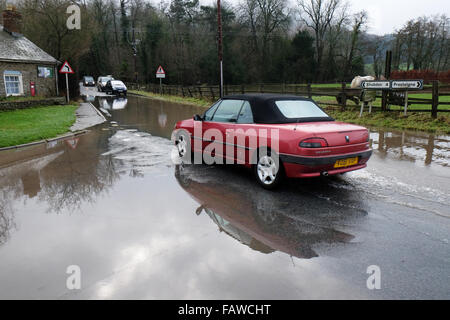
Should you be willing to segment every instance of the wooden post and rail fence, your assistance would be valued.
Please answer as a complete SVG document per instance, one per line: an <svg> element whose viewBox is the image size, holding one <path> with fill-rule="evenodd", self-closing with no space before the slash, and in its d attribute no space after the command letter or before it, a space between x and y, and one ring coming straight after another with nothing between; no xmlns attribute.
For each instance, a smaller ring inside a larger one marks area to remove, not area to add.
<svg viewBox="0 0 450 320"><path fill-rule="evenodd" d="M314 99L318 104L338 108L343 111L358 108L361 100L361 94L363 89L352 89L346 83L342 83L339 88L339 85L334 86L328 85L316 86L312 84L264 84L242 85L224 85L224 95L252 93L270 93L289 94L307 97ZM433 118L437 118L438 112L450 112L450 99L442 99L442 97L450 97L450 85L446 84L441 84L437 81L426 82L422 91L393 90L391 91L377 91L376 97L377 101L381 101L380 106L372 106L371 111L401 111L406 104L408 111L419 112L430 112ZM220 95L220 89L218 85L185 86L175 85L171 85L145 84L128 83L127 85L129 90L133 90L151 92L155 94L160 94L160 89L163 95L173 95L185 97L198 98L214 101L219 99ZM411 96L415 94L429 94L432 98L422 98ZM382 106L386 106L386 110L383 110ZM413 104L414 108L410 109Z"/></svg>

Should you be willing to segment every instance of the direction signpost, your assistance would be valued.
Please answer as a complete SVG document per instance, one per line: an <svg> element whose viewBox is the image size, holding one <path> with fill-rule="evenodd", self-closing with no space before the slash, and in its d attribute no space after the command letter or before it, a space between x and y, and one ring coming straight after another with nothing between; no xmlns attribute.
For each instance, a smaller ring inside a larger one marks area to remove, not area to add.
<svg viewBox="0 0 450 320"><path fill-rule="evenodd" d="M66 95L67 103L69 103L70 99L69 93L68 74L74 74L74 72L72 68L66 60L60 69L58 73L65 74L66 78Z"/></svg>
<svg viewBox="0 0 450 320"><path fill-rule="evenodd" d="M160 80L160 94L162 94L162 79L165 78L166 75L164 70L161 65L160 65L157 70L156 73L156 78L159 78Z"/></svg>
<svg viewBox="0 0 450 320"><path fill-rule="evenodd" d="M389 81L365 81L361 82L361 88L368 90L423 90L423 80L391 80Z"/></svg>
<svg viewBox="0 0 450 320"><path fill-rule="evenodd" d="M413 90L423 90L423 80L391 80L389 81L363 81L361 84L361 88L365 90L383 90L384 93L388 90L395 91L405 91L405 95L404 114L407 115L408 101L408 91ZM361 107L361 116L363 110Z"/></svg>

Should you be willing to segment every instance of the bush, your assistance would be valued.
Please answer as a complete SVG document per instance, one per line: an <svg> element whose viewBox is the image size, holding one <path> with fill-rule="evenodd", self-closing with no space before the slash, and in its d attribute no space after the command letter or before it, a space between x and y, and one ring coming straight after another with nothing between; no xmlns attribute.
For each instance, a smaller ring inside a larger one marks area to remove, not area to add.
<svg viewBox="0 0 450 320"><path fill-rule="evenodd" d="M408 71L393 71L391 74L391 79L422 79L426 81L437 80L444 83L450 83L450 70L441 72L437 72L432 70L410 70Z"/></svg>

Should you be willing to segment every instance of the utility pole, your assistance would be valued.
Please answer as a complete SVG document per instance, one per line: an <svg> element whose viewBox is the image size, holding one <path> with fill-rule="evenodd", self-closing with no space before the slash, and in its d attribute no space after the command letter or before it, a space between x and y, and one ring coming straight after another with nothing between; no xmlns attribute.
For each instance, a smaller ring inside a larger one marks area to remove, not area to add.
<svg viewBox="0 0 450 320"><path fill-rule="evenodd" d="M138 83L138 79L137 64L137 47L135 35L135 31L133 27L132 39L133 37L132 44L134 60L134 65L135 81L136 85Z"/></svg>
<svg viewBox="0 0 450 320"><path fill-rule="evenodd" d="M221 4L220 0L217 0L218 21L218 56L219 60L220 76L220 98L222 98L224 94L223 87L223 54L222 33L222 29L221 8Z"/></svg>
<svg viewBox="0 0 450 320"><path fill-rule="evenodd" d="M137 61L137 51L138 51L137 47L140 42L140 39L136 39L136 35L134 26L132 26L131 41L129 38L129 33L127 30L127 40L132 49L133 53L134 67L134 80L137 85L138 80Z"/></svg>
<svg viewBox="0 0 450 320"><path fill-rule="evenodd" d="M389 80L391 75L392 57L392 51L388 50L387 52L386 50L385 68L385 72L384 77L387 79L385 80ZM386 111L387 107L388 93L386 90L383 90L382 93L382 103L381 107L383 111Z"/></svg>

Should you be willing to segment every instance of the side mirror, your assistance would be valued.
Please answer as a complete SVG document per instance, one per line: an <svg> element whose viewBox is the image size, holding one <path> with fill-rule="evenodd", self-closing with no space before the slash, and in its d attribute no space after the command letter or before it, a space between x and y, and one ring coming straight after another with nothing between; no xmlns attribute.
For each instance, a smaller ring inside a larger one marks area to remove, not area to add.
<svg viewBox="0 0 450 320"><path fill-rule="evenodd" d="M195 116L194 114L193 120L196 121L203 121L203 119L200 115L196 114Z"/></svg>

